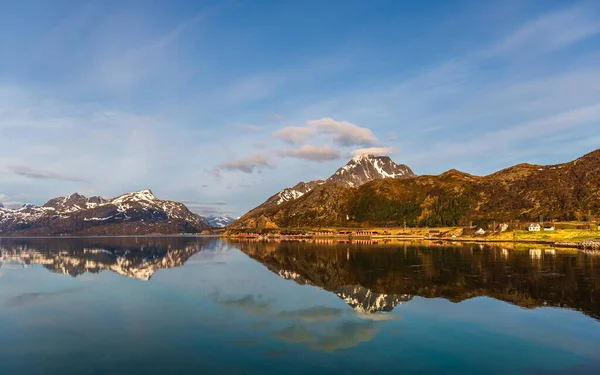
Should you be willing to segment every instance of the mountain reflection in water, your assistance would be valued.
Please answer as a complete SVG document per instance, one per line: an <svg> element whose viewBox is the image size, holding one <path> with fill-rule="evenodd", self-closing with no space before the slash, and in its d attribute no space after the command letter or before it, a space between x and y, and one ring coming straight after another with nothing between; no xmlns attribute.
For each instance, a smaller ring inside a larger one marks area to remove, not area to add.
<svg viewBox="0 0 600 375"><path fill-rule="evenodd" d="M392 310L396 305L409 301L414 296L433 298L439 297L456 302L479 296L486 296L528 308L547 306L565 307L581 311L595 318L600 317L600 257L572 250L539 249L509 250L501 247L470 244L430 247L423 243L385 244L369 245L340 243L266 242L224 241L214 238L174 237L128 237L98 238L35 239L0 239L0 264L10 262L26 265L40 264L50 271L76 276L86 273L110 271L129 277L148 281L157 270L182 266L193 255L204 250L225 250L229 246L237 248L281 277L301 284L312 285L334 293L358 311L368 313Z"/></svg>
<svg viewBox="0 0 600 375"><path fill-rule="evenodd" d="M560 251L552 249L509 250L501 247L470 244L430 247L421 243L388 245L333 244L329 245L294 242L265 243L239 242L234 245L253 258L264 264L272 271L301 283L315 285L337 294L343 298L344 292L355 286L386 300L384 308L371 307L370 310L387 310L400 300L406 301L411 296L434 298L440 297L456 303L473 297L486 296L528 308L547 306L565 307L581 311L595 318L600 317L600 257L573 250Z"/></svg>
<svg viewBox="0 0 600 375"><path fill-rule="evenodd" d="M209 237L127 237L113 238L0 239L0 373L36 374L41 373L248 373L255 374L356 373L512 373L521 374L562 372L596 373L599 368L600 327L599 314L600 257L582 252L545 249L512 250L478 245L442 246L420 243L371 244L359 243L241 242Z"/></svg>

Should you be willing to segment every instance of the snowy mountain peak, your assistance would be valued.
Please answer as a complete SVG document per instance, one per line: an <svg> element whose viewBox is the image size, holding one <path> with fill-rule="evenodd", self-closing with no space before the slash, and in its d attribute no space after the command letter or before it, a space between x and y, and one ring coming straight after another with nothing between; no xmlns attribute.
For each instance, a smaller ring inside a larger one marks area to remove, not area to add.
<svg viewBox="0 0 600 375"><path fill-rule="evenodd" d="M361 154L354 156L352 160L353 160L356 162L358 162L364 159L370 159L376 157L372 154Z"/></svg>
<svg viewBox="0 0 600 375"><path fill-rule="evenodd" d="M357 187L371 181L386 178L406 178L416 176L408 166L401 164L397 164L391 160L388 156L375 156L371 154L362 154L352 159L343 167L337 170L327 181L345 184L351 187Z"/></svg>
<svg viewBox="0 0 600 375"><path fill-rule="evenodd" d="M317 180L313 181L307 183L301 182L291 188L287 188L283 190L277 194L277 206L285 202L297 199L313 189L315 186L325 183L321 180Z"/></svg>
<svg viewBox="0 0 600 375"><path fill-rule="evenodd" d="M154 195L150 189L145 189L147 190L143 190L136 192L128 193L120 196L112 200L113 203L121 203L127 201L154 201L159 200Z"/></svg>

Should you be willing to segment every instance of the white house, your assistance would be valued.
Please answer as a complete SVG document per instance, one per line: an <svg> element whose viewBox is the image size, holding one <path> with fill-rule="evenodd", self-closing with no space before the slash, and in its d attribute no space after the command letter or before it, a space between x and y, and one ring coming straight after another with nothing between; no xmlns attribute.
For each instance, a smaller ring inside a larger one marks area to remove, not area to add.
<svg viewBox="0 0 600 375"><path fill-rule="evenodd" d="M539 223L531 223L529 227L528 226L528 231L533 232L539 232L541 229L541 227Z"/></svg>
<svg viewBox="0 0 600 375"><path fill-rule="evenodd" d="M475 233L475 234L480 235L484 235L486 232L483 228L479 228Z"/></svg>

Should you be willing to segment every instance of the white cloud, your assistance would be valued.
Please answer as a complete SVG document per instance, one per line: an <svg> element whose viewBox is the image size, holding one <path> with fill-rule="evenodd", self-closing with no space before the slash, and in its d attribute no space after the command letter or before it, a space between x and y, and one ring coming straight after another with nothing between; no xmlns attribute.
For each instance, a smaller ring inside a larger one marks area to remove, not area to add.
<svg viewBox="0 0 600 375"><path fill-rule="evenodd" d="M273 137L281 139L287 142L292 144L296 144L301 143L305 141L310 137L317 133L317 129L308 127L303 127L293 126L281 129L277 131L272 134Z"/></svg>
<svg viewBox="0 0 600 375"><path fill-rule="evenodd" d="M380 143L373 133L371 129L360 127L352 123L345 121L339 121L329 117L308 121L305 126L294 126L286 127L277 131L272 134L273 137L281 139L292 144L299 144L320 135L331 136L334 143L342 147L361 146L376 146Z"/></svg>
<svg viewBox="0 0 600 375"><path fill-rule="evenodd" d="M247 157L230 161L224 162L218 165L216 169L222 170L239 171L250 174L256 171L266 168L273 168L272 162L269 156L262 154L253 154Z"/></svg>
<svg viewBox="0 0 600 375"><path fill-rule="evenodd" d="M308 122L308 125L318 130L321 133L333 135L333 141L340 146L373 146L379 143L377 139L369 128L362 128L356 125L346 121L338 121L331 118L324 118L316 120L312 120Z"/></svg>
<svg viewBox="0 0 600 375"><path fill-rule="evenodd" d="M326 161L338 159L341 157L341 153L339 151L327 146L316 146L306 145L298 149L290 150L283 150L279 152L279 155L283 157L289 157L308 160L315 161Z"/></svg>

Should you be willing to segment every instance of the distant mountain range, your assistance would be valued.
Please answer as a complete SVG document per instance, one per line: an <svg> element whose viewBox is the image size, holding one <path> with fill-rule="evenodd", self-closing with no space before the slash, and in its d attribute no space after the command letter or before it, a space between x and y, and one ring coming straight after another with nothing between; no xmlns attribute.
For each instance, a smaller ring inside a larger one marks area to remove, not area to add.
<svg viewBox="0 0 600 375"><path fill-rule="evenodd" d="M230 224L235 221L235 219L229 216L209 216L206 218L209 224L214 228L221 229L226 227Z"/></svg>
<svg viewBox="0 0 600 375"><path fill-rule="evenodd" d="M366 155L352 160L327 180L302 183L278 193L231 224L230 228L237 230L256 230L261 231L279 228L333 226L407 226L427 226L486 225L494 221L521 221L538 220L541 214L545 219L570 220L592 220L600 217L600 149L573 161L562 164L545 166L528 164L520 164L486 176L476 176L455 170L451 170L436 176L416 176L408 167L394 163L389 158Z"/></svg>
<svg viewBox="0 0 600 375"><path fill-rule="evenodd" d="M205 218L191 212L183 203L157 199L149 189L137 192L130 193L111 199L106 199L97 196L87 197L76 193L66 197L53 198L41 207L29 204L17 209L0 208L0 236L47 236L70 235L130 235L196 233L212 227Z"/></svg>

